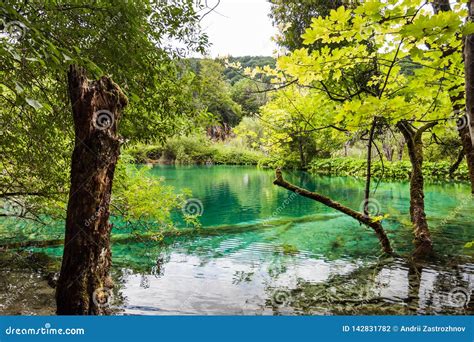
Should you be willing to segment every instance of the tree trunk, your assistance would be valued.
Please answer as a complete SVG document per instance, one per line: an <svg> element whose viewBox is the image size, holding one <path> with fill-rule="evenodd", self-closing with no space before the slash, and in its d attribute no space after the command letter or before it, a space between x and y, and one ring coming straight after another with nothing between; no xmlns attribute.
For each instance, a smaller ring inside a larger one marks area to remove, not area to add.
<svg viewBox="0 0 474 342"><path fill-rule="evenodd" d="M466 106L467 124L469 129L471 144L472 147L474 147L474 33L466 36L465 40L464 51L465 78L466 88ZM474 21L473 17L474 15L474 0L469 0L468 5L469 13L468 20L472 22Z"/></svg>
<svg viewBox="0 0 474 342"><path fill-rule="evenodd" d="M397 126L405 138L407 145L410 159L412 166L412 171L410 179L410 213L411 221L413 225L415 249L414 254L415 257L427 257L431 255L433 250L433 246L429 230L425 212L424 197L424 182L422 170L423 160L423 153L422 134L428 129L436 125L436 122L429 123L415 131L407 121L400 121Z"/></svg>
<svg viewBox="0 0 474 342"><path fill-rule="evenodd" d="M464 56L463 56L465 68L465 92L459 92L455 95L450 95L450 99L453 106L453 113L458 114L464 112L464 106L461 102L465 95L466 101L465 105L467 113L458 120L458 131L465 155L469 173L469 177L471 184L471 191L474 195L474 122L473 118L474 98L474 67L473 63L474 53L474 35L471 34L464 37ZM444 11L451 11L449 0L433 0L432 5L435 14ZM474 12L473 1L468 1L469 16L468 20L472 20ZM450 89L451 94L453 89Z"/></svg>
<svg viewBox="0 0 474 342"><path fill-rule="evenodd" d="M367 163L366 178L365 193L363 209L364 213L368 218L369 215L370 196L371 174L372 152L372 148L377 121L376 117L374 117L369 134L367 149Z"/></svg>
<svg viewBox="0 0 474 342"><path fill-rule="evenodd" d="M471 186L471 191L474 195L474 148L473 144L469 130L468 123L468 118L467 113L457 119L457 128L458 132L461 142L463 155L465 155L468 168L468 175L470 180ZM450 95L450 100L452 104L453 112L456 116L457 115L464 112L463 104L460 102L464 96L464 92L460 92L457 96Z"/></svg>
<svg viewBox="0 0 474 342"><path fill-rule="evenodd" d="M383 141L382 148L384 152L385 158L386 156L387 161L392 162L393 160L393 156L394 150L392 146L388 143L384 142Z"/></svg>
<svg viewBox="0 0 474 342"><path fill-rule="evenodd" d="M402 161L403 160L403 156L404 148L406 143L404 139L403 139L399 141L398 146L398 161Z"/></svg>
<svg viewBox="0 0 474 342"><path fill-rule="evenodd" d="M474 148L468 126L466 125L458 127L459 135L461 139L463 150L465 155L468 168L468 175L470 180L471 186L471 191L474 196ZM467 120L467 115L463 117Z"/></svg>
<svg viewBox="0 0 474 342"><path fill-rule="evenodd" d="M280 169L276 169L276 178L273 183L297 194L301 196L309 198L321 203L329 207L339 211L355 219L361 223L373 229L381 245L384 252L391 255L393 252L388 238L382 226L381 222L370 217L362 213L353 210L327 197L296 186L284 180Z"/></svg>
<svg viewBox="0 0 474 342"><path fill-rule="evenodd" d="M467 129L460 129L461 139L464 147L470 175L472 192L474 195L474 34L470 34L465 37L464 52L465 80L466 104L466 123ZM468 7L469 13L468 20L472 22L474 13L474 1L470 0L468 3Z"/></svg>
<svg viewBox="0 0 474 342"><path fill-rule="evenodd" d="M118 86L106 76L97 81L90 82L85 75L85 69L72 65L68 73L69 94L72 105L75 133L75 144L72 157L71 174L71 185L67 210L66 229L62 265L56 293L57 315L94 315L107 313L107 305L111 296L112 281L108 275L111 264L110 237L112 226L108 221L110 197L115 168L119 156L120 142L116 132L122 109L127 105L127 99Z"/></svg>

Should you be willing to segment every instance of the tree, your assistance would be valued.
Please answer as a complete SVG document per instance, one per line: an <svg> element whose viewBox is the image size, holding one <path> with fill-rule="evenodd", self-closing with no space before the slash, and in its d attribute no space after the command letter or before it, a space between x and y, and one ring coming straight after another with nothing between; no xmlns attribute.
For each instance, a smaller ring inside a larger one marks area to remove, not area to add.
<svg viewBox="0 0 474 342"><path fill-rule="evenodd" d="M68 75L69 92L73 113L75 132L75 145L72 158L71 177L66 223L66 230L62 265L56 293L58 314L77 314L88 315L105 313L100 301L109 293L105 293L113 287L109 272L112 261L110 247L110 237L112 226L109 222L109 208L115 169L119 157L120 142L117 132L118 123L121 118L121 112L128 102L127 98L116 84L108 78L104 77L94 83L88 80L83 69L71 65Z"/></svg>
<svg viewBox="0 0 474 342"><path fill-rule="evenodd" d="M342 5L345 1L341 0L268 0L271 4L271 10L270 17L273 21L273 25L279 28L280 33L277 37L277 43L291 51L303 47L303 40L302 36L306 29L310 26L312 19L320 16L324 17L328 15L331 9L335 9Z"/></svg>
<svg viewBox="0 0 474 342"><path fill-rule="evenodd" d="M166 45L167 40L182 44L189 50L204 52L208 38L200 33L198 9L192 0L134 2L80 1L73 4L60 1L13 1L3 4L0 10L3 25L0 48L0 109L2 121L1 159L0 163L4 171L0 176L1 198L21 204L22 212L12 214L28 219L41 220L45 217L63 218L65 202L69 199L66 229L66 246L58 291L58 313L95 314L102 312L90 301L98 287L107 285L107 275L110 264L109 245L110 226L108 222L110 194L119 145L115 126L108 130L93 129L94 115L102 114L88 107L112 112L114 125L121 119L121 131L127 140L161 139L183 128L183 123L192 126L199 113L193 105L193 76L176 60L181 51ZM70 115L65 68L72 64L87 68L91 75L101 79L92 85L86 82L82 70L74 68L69 75L74 113L74 118ZM125 102L109 78L99 78L104 75L113 76L130 99L128 110L120 114ZM83 107L78 108L76 101L79 95L78 84L84 84L82 91L93 97L99 92L107 103L100 102L96 97L81 99ZM68 183L69 165L72 165L71 187ZM100 155L86 152L85 145ZM86 225L93 221L96 232ZM101 251L94 246L96 237ZM80 186L81 180L85 180L86 188ZM93 271L87 270L90 266L99 268ZM74 120L75 132L71 129ZM94 85L97 89L87 88ZM83 221L89 215L89 221Z"/></svg>
<svg viewBox="0 0 474 342"><path fill-rule="evenodd" d="M198 68L197 73L198 77L199 91L196 97L196 101L201 110L211 114L218 122L222 126L234 126L240 121L241 115L241 107L231 98L231 86L225 79L223 74L224 66L220 60L203 59L198 61Z"/></svg>
<svg viewBox="0 0 474 342"><path fill-rule="evenodd" d="M280 57L277 64L281 81L296 82L301 86L314 89L318 95L328 99L334 103L336 113L329 123L333 126L342 127L351 132L368 131L376 118L382 118L385 125L399 128L406 137L403 127L409 126L413 133L412 143L407 145L413 166L411 189L412 198L410 212L418 215L412 215L413 229L415 237L415 255L426 256L431 253L432 245L427 232L427 224L424 212L423 177L418 171L423 161L422 134L431 130L434 134L443 135L442 129L435 122L453 122L459 117L452 113L450 95L453 90L462 88L462 69L461 46L455 36L469 33L473 26L462 24L467 12L460 6L449 12L440 12L435 14L417 1L366 1L354 9L342 7L331 11L327 17L314 18L310 27L302 36L304 45L311 46L316 43L326 44L319 49L301 48L286 56ZM404 63L416 64L420 68L413 69L411 74L403 74L401 70ZM356 76L366 69L365 79ZM455 53L446 54L445 50L454 50ZM420 49L423 44L429 49Z"/></svg>
<svg viewBox="0 0 474 342"><path fill-rule="evenodd" d="M65 80L65 66L72 63L85 66L95 79L107 73L121 84L130 99L130 105L123 118L121 132L127 140L155 139L171 134L181 128L186 116L191 122L196 115L192 102L191 74L181 74L179 65L173 58L174 52L165 48L164 43L168 37L189 44L190 49L202 49L206 40L198 35L198 19L192 1L168 1L165 7L161 1L141 2L122 2L115 4L107 2L78 2L73 5L51 1L14 1L3 5L1 11L6 30L13 31L2 38L0 49L2 94L0 98L2 111L2 167L8 171L2 174L0 181L3 196L10 194L39 194L54 197L67 192L69 156L68 151L73 140Z"/></svg>
<svg viewBox="0 0 474 342"><path fill-rule="evenodd" d="M461 152L467 163L471 185L471 191L474 195L474 141L472 138L471 131L469 123L472 122L469 115L469 102L472 101L471 96L467 91L472 88L468 85L472 78L469 74L472 73L468 59L472 58L469 52L472 36L472 35L463 36L458 34L456 37L460 47L463 40L464 42L464 58L466 86L465 91L459 87L455 87L449 90L453 111L454 113L459 115L457 123L457 128L462 148ZM452 11L451 6L448 0L436 0L431 3L435 14L442 12ZM442 51L444 56L448 56L452 54L459 53L459 49L446 48ZM471 9L469 6L468 8L469 12ZM457 164L456 162L453 167Z"/></svg>
<svg viewBox="0 0 474 342"><path fill-rule="evenodd" d="M460 133L464 151L468 165L470 175L472 195L474 192L474 40L474 34L467 34L464 40L464 60L465 70L466 116L460 122ZM474 8L474 1L468 1L468 8L469 14L468 19L471 24L473 22Z"/></svg>
<svg viewBox="0 0 474 342"><path fill-rule="evenodd" d="M241 106L243 116L253 116L259 113L261 108L267 101L267 97L264 91L265 85L249 79L241 79L232 86L231 93L232 98L235 102Z"/></svg>

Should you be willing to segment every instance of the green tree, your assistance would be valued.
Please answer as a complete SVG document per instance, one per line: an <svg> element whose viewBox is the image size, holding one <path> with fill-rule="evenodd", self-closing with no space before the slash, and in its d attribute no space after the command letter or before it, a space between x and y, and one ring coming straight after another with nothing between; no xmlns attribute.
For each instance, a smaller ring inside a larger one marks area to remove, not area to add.
<svg viewBox="0 0 474 342"><path fill-rule="evenodd" d="M242 115L247 116L252 116L260 112L260 108L266 103L267 99L267 95L265 91L267 87L266 85L250 79L244 78L237 82L232 86L231 93L232 98L235 102L241 106L242 110Z"/></svg>
<svg viewBox="0 0 474 342"><path fill-rule="evenodd" d="M331 9L336 9L345 2L342 0L269 0L271 7L270 17L273 21L273 25L279 29L279 33L277 36L277 43L291 51L303 47L303 40L302 36L305 31L310 25L313 18L320 16L324 17L328 15Z"/></svg>
<svg viewBox="0 0 474 342"><path fill-rule="evenodd" d="M31 213L44 206L43 199L63 200L68 189L70 157L74 138L65 78L67 67L71 62L84 66L95 79L106 73L112 76L117 83L121 84L130 101L121 123L121 134L127 141L163 138L182 128L185 123L190 125L198 113L192 103L194 76L175 61L176 49L167 48L165 43L171 39L184 44L191 50L203 51L208 39L199 32L199 19L192 0L177 0L164 3L160 1L139 2L117 1L76 2L72 4L65 1L11 1L2 5L1 14L3 33L1 37L0 52L1 75L0 80L0 108L2 125L1 158L0 163L4 172L0 175L1 197L31 195L18 201Z"/></svg>
<svg viewBox="0 0 474 342"><path fill-rule="evenodd" d="M222 61L209 59L203 59L199 61L198 72L198 77L199 91L196 98L199 107L202 110L212 114L219 124L232 126L236 125L240 121L242 113L240 105L233 100L231 94L231 85L225 80L223 72L224 68Z"/></svg>
<svg viewBox="0 0 474 342"><path fill-rule="evenodd" d="M184 122L190 124L198 112L192 102L193 75L185 70L175 59L179 52L164 45L168 41L184 44L188 49L202 52L208 39L199 32L199 18L193 1L187 0L138 2L118 1L75 2L49 1L12 1L1 8L2 29L0 50L2 139L1 144L1 197L9 203L16 202L29 211L5 213L38 220L54 211L62 218L67 194L69 192L63 263L57 291L58 314L98 314L103 312L96 300L101 288L109 286L110 242L109 203L121 139L115 130L123 125L123 134L129 140L156 139L163 138L182 128ZM107 73L122 85L130 101L110 78L105 76L96 81L88 81L83 67L71 66L66 83L66 69L71 64L84 66L95 79ZM170 196L166 194L160 201L168 208L176 207L178 200L167 202ZM124 194L137 183L136 179L117 188ZM100 122L95 114L105 110L110 116ZM156 217L163 222L169 217L169 210ZM68 171L71 164L71 187L68 183ZM157 199L141 196L148 203ZM122 109L128 104L129 110L122 115ZM83 219L89 215L92 224Z"/></svg>
<svg viewBox="0 0 474 342"><path fill-rule="evenodd" d="M432 249L432 243L424 210L422 165L423 161L423 133L431 131L439 136L447 129L438 123L454 123L458 113L452 113L451 95L461 91L463 86L462 45L456 37L471 32L472 26L464 24L466 10L458 4L451 12L432 12L426 3L406 0L385 2L367 1L354 9L349 9L342 6L325 17L313 18L311 25L302 36L304 44L311 46L316 43L325 44L319 49L301 48L277 60L278 70L274 73L281 76L281 82L297 81L300 86L317 90L319 95L334 102L334 116L329 123L352 132L363 130L372 131L371 127L382 124L398 128L408 142L409 155L413 165L411 185L411 215L415 237L416 255L428 255ZM400 72L404 63L411 63L419 66L411 75ZM366 70L366 80L355 77L362 70Z"/></svg>

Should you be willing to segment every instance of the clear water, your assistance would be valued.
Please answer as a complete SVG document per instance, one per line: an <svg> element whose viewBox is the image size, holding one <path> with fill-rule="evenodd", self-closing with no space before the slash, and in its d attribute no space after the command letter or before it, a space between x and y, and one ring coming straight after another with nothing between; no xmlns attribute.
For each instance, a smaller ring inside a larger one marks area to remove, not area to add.
<svg viewBox="0 0 474 342"><path fill-rule="evenodd" d="M119 314L158 315L179 314L242 314L246 315L297 314L472 314L474 298L474 249L464 248L465 243L474 240L473 204L467 184L452 183L426 184L426 206L437 254L436 260L420 265L412 264L406 257L412 250L412 237L408 214L409 196L407 183L381 183L374 196L381 213L388 215L384 224L394 248L402 258L381 258L379 244L372 231L345 216L311 200L299 197L273 185L274 172L251 167L219 166L188 167L158 166L151 170L156 177L165 177L167 183L176 187L192 189L193 197L202 203L203 213L200 220L204 227L194 234L167 238L159 242L139 238L115 243L113 247L115 290L114 306ZM297 171L285 173L285 177L290 181L328 196L355 209L359 209L363 198L363 181L345 177L320 177ZM61 254L61 247L39 249L54 260ZM43 285L28 293L47 289L43 275ZM30 306L39 306L36 298ZM3 309L7 314L15 311Z"/></svg>

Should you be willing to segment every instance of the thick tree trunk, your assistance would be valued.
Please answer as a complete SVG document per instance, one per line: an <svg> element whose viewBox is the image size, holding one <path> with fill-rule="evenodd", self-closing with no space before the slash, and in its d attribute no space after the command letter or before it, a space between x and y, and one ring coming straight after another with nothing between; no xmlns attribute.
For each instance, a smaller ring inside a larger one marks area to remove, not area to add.
<svg viewBox="0 0 474 342"><path fill-rule="evenodd" d="M406 143L404 139L402 139L398 144L398 161L402 161L403 160L403 156L404 148Z"/></svg>
<svg viewBox="0 0 474 342"><path fill-rule="evenodd" d="M469 173L469 177L471 184L471 191L474 195L474 124L473 120L474 96L474 48L474 35L471 34L464 37L464 50L465 80L465 92L460 92L455 95L451 95L450 97L454 113L457 114L464 112L464 105L459 101L466 96L466 104L465 106L467 111L466 115L459 119L458 131L465 155ZM449 0L433 0L432 5L433 9L436 14L443 11L451 11ZM469 15L468 19L472 21L474 12L473 1L469 0L468 3Z"/></svg>
<svg viewBox="0 0 474 342"><path fill-rule="evenodd" d="M474 147L472 142L470 133L467 125L462 126L462 122L458 129L462 144L463 148L463 151L465 155L468 168L469 177L471 185L471 191L474 196ZM463 120L466 120L467 116L465 116Z"/></svg>
<svg viewBox="0 0 474 342"><path fill-rule="evenodd" d="M471 142L471 147L474 147L474 34L470 34L465 37L464 52L465 77L466 101L466 111L467 121L466 123L469 129L469 134ZM468 20L472 22L474 21L474 0L468 0L468 7L469 13ZM465 151L467 156L470 151Z"/></svg>
<svg viewBox="0 0 474 342"><path fill-rule="evenodd" d="M457 128L459 136L461 141L463 157L465 155L468 168L468 175L470 180L471 186L471 191L474 195L474 148L473 144L469 130L468 123L468 118L466 114L459 118L458 119L457 124ZM464 92L461 92L456 96L451 95L450 98L452 105L454 115L455 114L463 113L464 109L462 103L460 102L464 96Z"/></svg>
<svg viewBox="0 0 474 342"><path fill-rule="evenodd" d="M66 230L62 265L56 293L57 313L61 315L93 315L106 313L112 285L109 275L109 270L111 263L110 236L112 225L108 222L110 198L115 167L119 156L120 141L116 133L121 111L127 104L127 99L118 86L106 76L97 81L91 82L87 79L84 69L71 65L68 75L69 94L72 105L75 133L75 145L72 157L71 174L71 185L67 210Z"/></svg>
<svg viewBox="0 0 474 342"><path fill-rule="evenodd" d="M391 255L393 252L388 238L380 222L362 213L353 210L327 197L296 186L284 180L280 169L276 169L276 178L273 183L297 194L301 196L309 198L341 212L355 219L361 223L373 229L381 245L384 252Z"/></svg>
<svg viewBox="0 0 474 342"><path fill-rule="evenodd" d="M410 215L413 225L415 249L414 254L415 257L427 257L431 255L433 250L433 246L425 212L424 193L424 182L422 170L423 160L423 153L422 134L428 129L436 125L436 122L430 123L417 130L413 129L407 121L400 121L397 126L405 138L407 145L410 159L412 166L412 171L410 179Z"/></svg>

